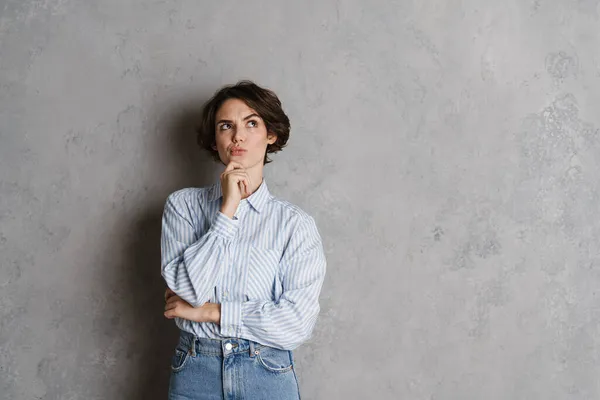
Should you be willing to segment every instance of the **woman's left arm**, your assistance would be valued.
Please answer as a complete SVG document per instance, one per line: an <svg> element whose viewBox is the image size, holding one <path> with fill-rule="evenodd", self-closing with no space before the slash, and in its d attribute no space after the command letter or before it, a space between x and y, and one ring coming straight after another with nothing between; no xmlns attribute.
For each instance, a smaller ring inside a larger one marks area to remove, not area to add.
<svg viewBox="0 0 600 400"><path fill-rule="evenodd" d="M273 347L286 350L293 350L311 337L320 310L319 297L326 271L326 260L321 239L313 218L307 215L297 226L289 241L281 261L283 293L277 302L260 300L222 302L220 310L220 334L225 337L238 337L255 341Z"/></svg>
<svg viewBox="0 0 600 400"><path fill-rule="evenodd" d="M221 308L220 304L207 302L198 307L194 307L184 300L168 287L165 292L165 309L164 316L169 319L178 318L199 322L204 322L219 323L220 319L220 312Z"/></svg>

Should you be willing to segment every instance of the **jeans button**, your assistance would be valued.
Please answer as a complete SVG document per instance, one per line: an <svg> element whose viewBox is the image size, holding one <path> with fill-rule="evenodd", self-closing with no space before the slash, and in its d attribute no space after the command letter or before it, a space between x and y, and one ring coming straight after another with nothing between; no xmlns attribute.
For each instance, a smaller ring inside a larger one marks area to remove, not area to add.
<svg viewBox="0 0 600 400"><path fill-rule="evenodd" d="M232 349L232 347L233 347L231 343L227 343L225 346L226 350L228 350L228 351Z"/></svg>

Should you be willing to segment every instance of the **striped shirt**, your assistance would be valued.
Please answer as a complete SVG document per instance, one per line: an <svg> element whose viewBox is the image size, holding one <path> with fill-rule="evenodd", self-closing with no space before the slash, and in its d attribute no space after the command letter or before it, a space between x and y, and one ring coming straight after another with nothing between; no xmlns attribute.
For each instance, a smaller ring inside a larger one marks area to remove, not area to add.
<svg viewBox="0 0 600 400"><path fill-rule="evenodd" d="M241 201L232 220L219 210L223 201L220 178L214 185L202 188L188 188L177 190L168 196L162 216L161 255L161 270L168 287L195 308L208 301L221 304L220 324L209 322L197 322L175 317L176 326L200 337L219 339L230 337L247 339L269 346L285 350L293 350L311 337L320 310L319 297L326 271L326 261L321 238L313 218L297 206L272 196L264 179L255 193Z"/></svg>

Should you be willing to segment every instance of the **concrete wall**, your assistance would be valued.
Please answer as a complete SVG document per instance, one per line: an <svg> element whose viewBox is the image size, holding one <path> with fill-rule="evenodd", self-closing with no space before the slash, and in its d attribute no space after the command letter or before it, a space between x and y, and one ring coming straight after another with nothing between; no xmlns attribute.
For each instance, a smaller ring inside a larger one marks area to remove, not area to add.
<svg viewBox="0 0 600 400"><path fill-rule="evenodd" d="M247 77L278 92L293 123L290 144L265 171L272 193L298 204L316 217L330 262L322 296L322 312L312 339L295 352L303 399L600 399L600 243L600 112L599 0L417 1L283 1L3 0L0 7L0 397L8 399L165 399L169 365L176 334L174 324L162 316L164 285L160 276L160 217L166 195L181 187L210 184L221 170L196 149L193 128L202 102L223 84Z"/></svg>

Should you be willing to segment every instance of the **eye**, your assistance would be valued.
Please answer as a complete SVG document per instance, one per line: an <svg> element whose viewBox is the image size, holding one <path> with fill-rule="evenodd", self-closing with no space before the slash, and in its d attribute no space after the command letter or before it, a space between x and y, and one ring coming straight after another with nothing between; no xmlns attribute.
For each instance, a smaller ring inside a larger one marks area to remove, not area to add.
<svg viewBox="0 0 600 400"><path fill-rule="evenodd" d="M230 128L231 126L232 125L228 123L224 123L220 125L220 130L226 130Z"/></svg>
<svg viewBox="0 0 600 400"><path fill-rule="evenodd" d="M254 120L250 120L248 123L250 127L257 127L258 125L258 121Z"/></svg>

